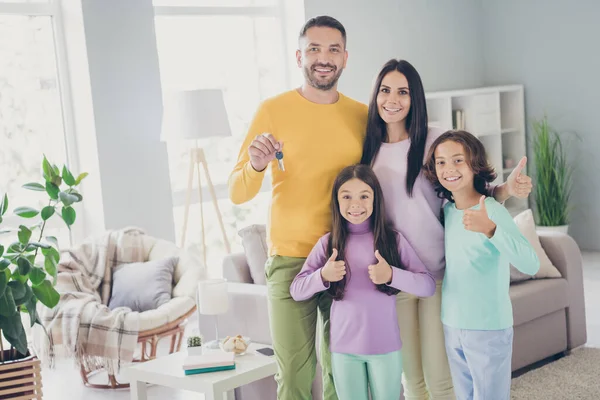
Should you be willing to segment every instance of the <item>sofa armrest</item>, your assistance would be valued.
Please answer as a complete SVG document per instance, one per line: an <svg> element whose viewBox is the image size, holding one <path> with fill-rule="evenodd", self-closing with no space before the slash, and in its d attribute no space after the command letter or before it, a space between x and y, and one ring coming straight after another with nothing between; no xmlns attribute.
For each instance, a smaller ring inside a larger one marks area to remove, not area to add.
<svg viewBox="0 0 600 400"><path fill-rule="evenodd" d="M568 286L568 307L566 311L567 327L567 344L569 350L587 343L585 308L584 289L583 284L582 257L578 246L572 237L565 234L550 232L544 232L538 231L541 244L549 258L560 272L563 278L567 280Z"/></svg>
<svg viewBox="0 0 600 400"><path fill-rule="evenodd" d="M272 345L269 322L267 296L267 286L261 285L228 282L229 302L229 308L227 313L218 316L218 322L219 336L223 337L228 336L232 336L240 334L249 337L254 342L265 344ZM212 340L215 336L214 316L199 315L199 327L206 340Z"/></svg>
<svg viewBox="0 0 600 400"><path fill-rule="evenodd" d="M223 267L223 276L227 281L232 282L249 283L253 283L252 276L251 278L250 270L245 253L240 252L238 253L234 253L226 256L223 260L222 269Z"/></svg>

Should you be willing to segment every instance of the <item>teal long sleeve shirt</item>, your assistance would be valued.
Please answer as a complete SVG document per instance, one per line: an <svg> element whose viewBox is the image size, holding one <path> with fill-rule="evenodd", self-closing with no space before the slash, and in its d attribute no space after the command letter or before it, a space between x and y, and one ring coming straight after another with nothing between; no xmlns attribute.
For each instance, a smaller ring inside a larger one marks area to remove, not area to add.
<svg viewBox="0 0 600 400"><path fill-rule="evenodd" d="M454 203L447 203L444 208L446 269L442 289L442 322L451 328L477 330L501 330L513 326L512 306L509 294L510 276L510 263L523 273L533 275L539 270L539 260L533 248L528 241L521 233L507 210L493 198L489 197L485 200L488 217L497 225L492 239L481 233L465 230L463 223L463 210L457 209ZM478 204L471 209L480 209Z"/></svg>

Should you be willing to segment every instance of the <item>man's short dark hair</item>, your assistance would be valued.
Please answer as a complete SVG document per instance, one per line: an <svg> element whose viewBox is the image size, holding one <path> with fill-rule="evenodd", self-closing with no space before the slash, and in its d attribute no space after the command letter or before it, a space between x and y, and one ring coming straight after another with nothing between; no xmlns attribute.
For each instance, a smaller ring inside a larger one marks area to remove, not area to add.
<svg viewBox="0 0 600 400"><path fill-rule="evenodd" d="M325 27L332 28L337 30L341 33L344 45L346 45L346 31L343 25L336 19L330 16L318 16L310 19L305 23L301 30L299 35L299 39L305 37L308 30L313 27Z"/></svg>

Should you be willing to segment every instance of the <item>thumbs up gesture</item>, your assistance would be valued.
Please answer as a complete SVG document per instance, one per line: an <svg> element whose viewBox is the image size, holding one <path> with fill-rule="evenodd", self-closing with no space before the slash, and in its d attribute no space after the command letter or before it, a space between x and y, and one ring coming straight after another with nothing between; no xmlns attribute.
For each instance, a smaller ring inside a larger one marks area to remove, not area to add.
<svg viewBox="0 0 600 400"><path fill-rule="evenodd" d="M522 172L527 162L527 158L523 157L520 161L516 168L510 174L506 181L507 189L509 195L514 197L521 198L527 198L530 193L532 189L532 181L530 177L526 175Z"/></svg>
<svg viewBox="0 0 600 400"><path fill-rule="evenodd" d="M481 196L479 202L479 210L468 209L464 211L463 220L464 227L468 230L485 234L488 238L492 237L496 228L496 224L489 219L485 203L486 196Z"/></svg>
<svg viewBox="0 0 600 400"><path fill-rule="evenodd" d="M338 252L335 248L332 250L332 254L325 265L321 270L321 274L322 278L325 282L337 282L343 279L346 274L345 262L343 260L337 261Z"/></svg>
<svg viewBox="0 0 600 400"><path fill-rule="evenodd" d="M375 256L377 260L376 264L369 265L368 269L369 273L369 277L374 284L385 284L391 281L392 277L392 268L379 252L377 249L375 252Z"/></svg>

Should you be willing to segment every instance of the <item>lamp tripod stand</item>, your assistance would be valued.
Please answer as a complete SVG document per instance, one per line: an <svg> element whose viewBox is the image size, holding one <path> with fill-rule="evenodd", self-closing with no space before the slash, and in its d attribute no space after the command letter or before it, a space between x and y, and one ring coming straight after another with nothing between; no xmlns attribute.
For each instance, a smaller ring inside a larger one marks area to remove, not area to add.
<svg viewBox="0 0 600 400"><path fill-rule="evenodd" d="M197 175L198 190L200 207L200 213L202 232L202 238L203 258L206 265L206 239L204 218L202 189L200 167L202 165L206 178L208 184L208 188L214 205L216 214L221 231L225 248L229 255L231 252L230 244L227 237L213 184L211 180L206 159L203 149L199 147L196 141L195 147L190 150L190 156L188 176L188 182L184 215L184 221L181 238L181 248L184 248L186 236L193 184L194 170L196 171Z"/></svg>

